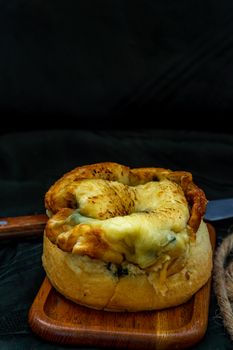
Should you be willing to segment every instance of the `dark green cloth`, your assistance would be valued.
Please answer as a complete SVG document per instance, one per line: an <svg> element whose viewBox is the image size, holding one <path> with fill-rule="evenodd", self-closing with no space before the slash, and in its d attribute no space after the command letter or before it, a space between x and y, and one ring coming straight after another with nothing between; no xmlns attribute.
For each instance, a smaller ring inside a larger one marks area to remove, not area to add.
<svg viewBox="0 0 233 350"><path fill-rule="evenodd" d="M51 184L62 175L76 166L104 161L114 161L134 167L151 166L191 171L197 184L205 190L208 199L227 197L233 197L233 138L231 134L221 134L187 130L150 130L146 129L141 131L119 130L51 130L24 132L7 133L0 135L0 191L1 195L0 208L1 217L44 213L43 197L45 193ZM8 350L23 349L65 349L66 347L47 343L33 334L28 326L27 319L28 311L36 295L45 275L41 264L42 244L41 239L20 240L8 240L0 243L0 349ZM223 326L215 296L212 290L209 316L208 329L202 341L193 348L200 350L224 350L232 348L232 342ZM228 233L227 229L233 224L233 220L226 220L215 224L217 235L217 246Z"/></svg>

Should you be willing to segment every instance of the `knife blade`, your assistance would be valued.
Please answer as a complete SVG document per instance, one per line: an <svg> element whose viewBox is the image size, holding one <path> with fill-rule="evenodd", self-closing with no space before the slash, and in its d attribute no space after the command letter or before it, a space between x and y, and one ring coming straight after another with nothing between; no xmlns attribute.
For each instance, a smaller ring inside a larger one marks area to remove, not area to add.
<svg viewBox="0 0 233 350"><path fill-rule="evenodd" d="M226 219L233 217L233 198L228 198L226 199L220 199L212 200L208 201L206 209L206 212L204 216L204 219L208 221L216 221Z"/></svg>

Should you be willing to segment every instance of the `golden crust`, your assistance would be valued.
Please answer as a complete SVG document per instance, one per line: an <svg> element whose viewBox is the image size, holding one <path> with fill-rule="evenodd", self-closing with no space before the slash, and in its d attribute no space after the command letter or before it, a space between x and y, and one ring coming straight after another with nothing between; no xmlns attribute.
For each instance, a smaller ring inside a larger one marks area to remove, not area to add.
<svg viewBox="0 0 233 350"><path fill-rule="evenodd" d="M167 180L162 180L158 182L151 182L133 187L127 186L117 182L99 180L84 180L76 189L76 194L81 194L78 196L79 210L65 208L57 212L48 222L46 229L47 236L63 250L81 255L87 255L92 258L98 258L108 262L120 263L125 257L129 261L137 263L142 267L154 264L158 254L170 248L169 254L175 258L174 254L177 248L175 243L167 245L170 241L175 241L178 245L181 237L188 243L187 237L183 237L185 230L187 235L187 224L189 213L186 200L180 186ZM185 252L187 246L183 245L178 254ZM81 215L89 213L87 217ZM102 219L104 215L108 219ZM119 212L124 213L119 216Z"/></svg>
<svg viewBox="0 0 233 350"><path fill-rule="evenodd" d="M72 185L81 180L86 179L100 179L112 181L118 181L124 184L129 184L130 169L128 167L115 163L107 162L100 163L94 164L78 167L67 173L60 179L53 184L46 194L45 197L45 206L48 210L54 214L58 211L63 208L75 208L76 205L74 196L72 190Z"/></svg>
<svg viewBox="0 0 233 350"><path fill-rule="evenodd" d="M106 263L97 259L91 259L86 256L78 256L61 250L44 235L44 244L42 262L48 277L55 288L67 298L79 304L98 309L118 311L135 311L161 309L178 305L187 301L201 287L205 284L211 275L212 265L212 251L208 231L206 224L202 222L197 232L197 239L191 243L188 259L185 266L182 270L167 277L165 284L161 286L158 278L154 272L146 272L138 268L133 269L131 264L125 265L121 270L128 269L128 274L116 275L115 270L111 271Z"/></svg>
<svg viewBox="0 0 233 350"><path fill-rule="evenodd" d="M125 311L153 310L178 305L189 299L210 277L212 266L212 253L207 229L202 220L207 201L204 192L194 184L191 173L161 168L137 168L133 169L117 163L106 162L79 167L69 172L51 186L45 196L45 206L50 217L47 223L44 236L43 263L46 272L53 286L68 298L80 304L99 309Z"/></svg>
<svg viewBox="0 0 233 350"><path fill-rule="evenodd" d="M199 187L194 184L191 172L179 171L171 171L170 169L158 168L140 168L136 169L131 169L131 183L135 184L165 179L165 178L171 181L173 181L179 184L183 190L190 207L190 218L188 223L191 229L192 236L194 238L200 224L202 218L205 212L207 201L205 194Z"/></svg>
<svg viewBox="0 0 233 350"><path fill-rule="evenodd" d="M172 181L180 185L184 193L190 208L190 218L188 223L193 237L195 239L195 234L200 224L202 218L205 212L207 201L205 194L199 187L194 184L191 173L183 171L173 171L169 169L159 168L138 168L132 169L126 166L117 163L109 162L105 162L78 167L67 173L60 179L53 184L45 195L45 206L48 212L52 215L64 208L76 208L77 206L75 195L75 188L79 186L80 180L89 179L101 179L111 181L116 181L122 184L133 186L146 183L150 181L159 181L165 179Z"/></svg>

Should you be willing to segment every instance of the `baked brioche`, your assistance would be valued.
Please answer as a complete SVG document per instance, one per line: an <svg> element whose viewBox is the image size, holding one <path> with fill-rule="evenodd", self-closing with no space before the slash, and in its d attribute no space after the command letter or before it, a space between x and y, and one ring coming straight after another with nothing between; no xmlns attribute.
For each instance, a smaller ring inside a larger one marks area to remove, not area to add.
<svg viewBox="0 0 233 350"><path fill-rule="evenodd" d="M158 168L143 168L133 169L117 163L98 163L77 168L66 174L51 186L45 196L45 205L49 218L45 229L42 261L46 272L52 284L61 294L79 304L98 309L121 311L136 311L160 309L178 305L188 300L210 278L212 267L212 250L206 225L202 220L207 202L204 192L195 185L189 172L181 172Z"/></svg>

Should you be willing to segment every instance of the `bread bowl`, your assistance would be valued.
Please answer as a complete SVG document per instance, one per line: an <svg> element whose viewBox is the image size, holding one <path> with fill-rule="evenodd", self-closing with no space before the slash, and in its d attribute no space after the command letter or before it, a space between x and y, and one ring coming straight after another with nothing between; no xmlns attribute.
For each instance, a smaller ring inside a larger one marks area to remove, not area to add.
<svg viewBox="0 0 233 350"><path fill-rule="evenodd" d="M205 284L211 275L212 267L212 251L207 227L203 219L207 201L205 194L193 181L192 173L183 171L174 171L162 168L132 168L113 162L105 162L77 167L64 175L51 186L45 196L45 205L49 218L45 228L44 237L42 262L47 275L53 286L67 298L81 305L100 310L130 312L161 309L179 305L190 299L195 292Z"/></svg>

